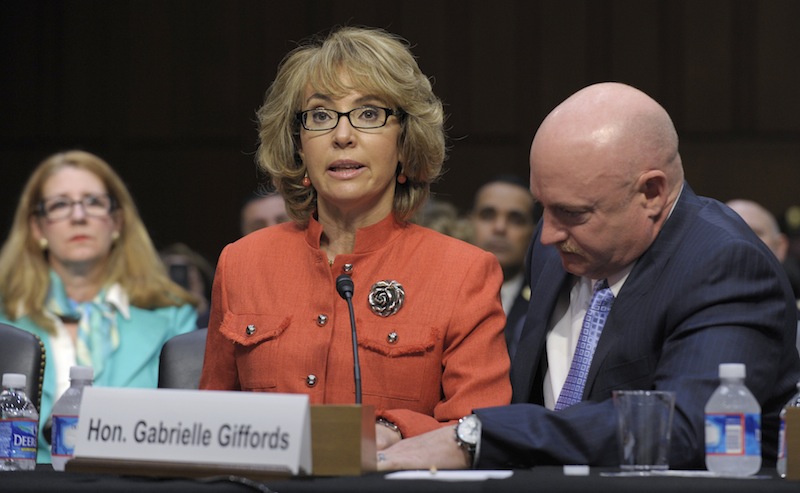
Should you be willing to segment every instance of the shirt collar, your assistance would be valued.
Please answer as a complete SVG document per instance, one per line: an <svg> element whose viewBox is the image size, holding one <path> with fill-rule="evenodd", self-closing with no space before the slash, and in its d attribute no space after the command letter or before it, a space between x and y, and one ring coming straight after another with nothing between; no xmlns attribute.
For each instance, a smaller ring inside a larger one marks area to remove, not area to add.
<svg viewBox="0 0 800 493"><path fill-rule="evenodd" d="M524 274L521 272L510 279L504 281L501 287L501 300L504 311L508 314L513 306L519 292L524 282Z"/></svg>
<svg viewBox="0 0 800 493"><path fill-rule="evenodd" d="M635 264L635 261L620 271L609 276L606 279L611 290L614 296L617 297L624 284L632 270ZM592 287L594 287L594 284L599 280L593 280Z"/></svg>
<svg viewBox="0 0 800 493"><path fill-rule="evenodd" d="M130 318L130 304L128 295L118 283L115 283L108 288L104 297L104 301L114 306L117 310L126 320Z"/></svg>

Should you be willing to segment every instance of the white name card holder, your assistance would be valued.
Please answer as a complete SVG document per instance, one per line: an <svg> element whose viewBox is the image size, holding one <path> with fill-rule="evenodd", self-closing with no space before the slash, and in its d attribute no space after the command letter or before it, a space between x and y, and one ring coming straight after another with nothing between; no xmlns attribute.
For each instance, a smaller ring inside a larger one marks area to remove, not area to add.
<svg viewBox="0 0 800 493"><path fill-rule="evenodd" d="M260 479L312 474L312 462L309 403L307 395L247 392L87 387L83 393L74 458L67 463L66 471L117 473L156 476L182 476L197 477L234 474Z"/></svg>

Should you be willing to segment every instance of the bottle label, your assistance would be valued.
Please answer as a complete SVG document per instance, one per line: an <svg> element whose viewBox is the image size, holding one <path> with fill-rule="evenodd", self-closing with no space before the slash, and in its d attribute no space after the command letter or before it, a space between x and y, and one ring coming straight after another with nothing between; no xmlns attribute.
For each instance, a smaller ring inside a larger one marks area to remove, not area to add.
<svg viewBox="0 0 800 493"><path fill-rule="evenodd" d="M21 419L0 420L0 459L30 459L35 460L37 452L37 444L38 422L35 420Z"/></svg>
<svg viewBox="0 0 800 493"><path fill-rule="evenodd" d="M51 455L56 456L73 456L77 436L78 416L72 415L53 415L52 422Z"/></svg>
<svg viewBox="0 0 800 493"><path fill-rule="evenodd" d="M760 456L761 452L760 443L761 439L760 414L752 413L745 414L737 413L713 413L705 415L705 423L706 455L724 455L735 456L739 455Z"/></svg>

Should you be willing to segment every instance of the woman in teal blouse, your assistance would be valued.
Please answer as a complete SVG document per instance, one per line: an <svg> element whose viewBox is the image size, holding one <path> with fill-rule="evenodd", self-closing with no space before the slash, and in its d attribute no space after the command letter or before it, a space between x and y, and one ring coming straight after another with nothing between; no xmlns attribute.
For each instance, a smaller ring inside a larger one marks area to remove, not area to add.
<svg viewBox="0 0 800 493"><path fill-rule="evenodd" d="M40 434L51 413L53 404L69 385L69 367L77 364L93 367L95 386L157 387L159 354L163 343L171 337L194 329L196 321L195 298L169 279L134 205L132 198L117 174L99 157L83 151L69 151L50 156L35 169L22 192L10 234L0 253L0 320L36 334L44 343L47 358L42 392L38 462L50 462L49 444Z"/></svg>

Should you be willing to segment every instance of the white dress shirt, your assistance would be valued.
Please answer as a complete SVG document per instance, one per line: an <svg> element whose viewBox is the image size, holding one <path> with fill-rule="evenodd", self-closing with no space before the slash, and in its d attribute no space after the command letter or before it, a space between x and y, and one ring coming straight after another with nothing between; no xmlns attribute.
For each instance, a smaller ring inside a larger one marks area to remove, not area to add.
<svg viewBox="0 0 800 493"><path fill-rule="evenodd" d="M500 292L502 306L505 313L507 316L509 314L520 291L524 282L524 274L521 272L509 280L503 282Z"/></svg>

